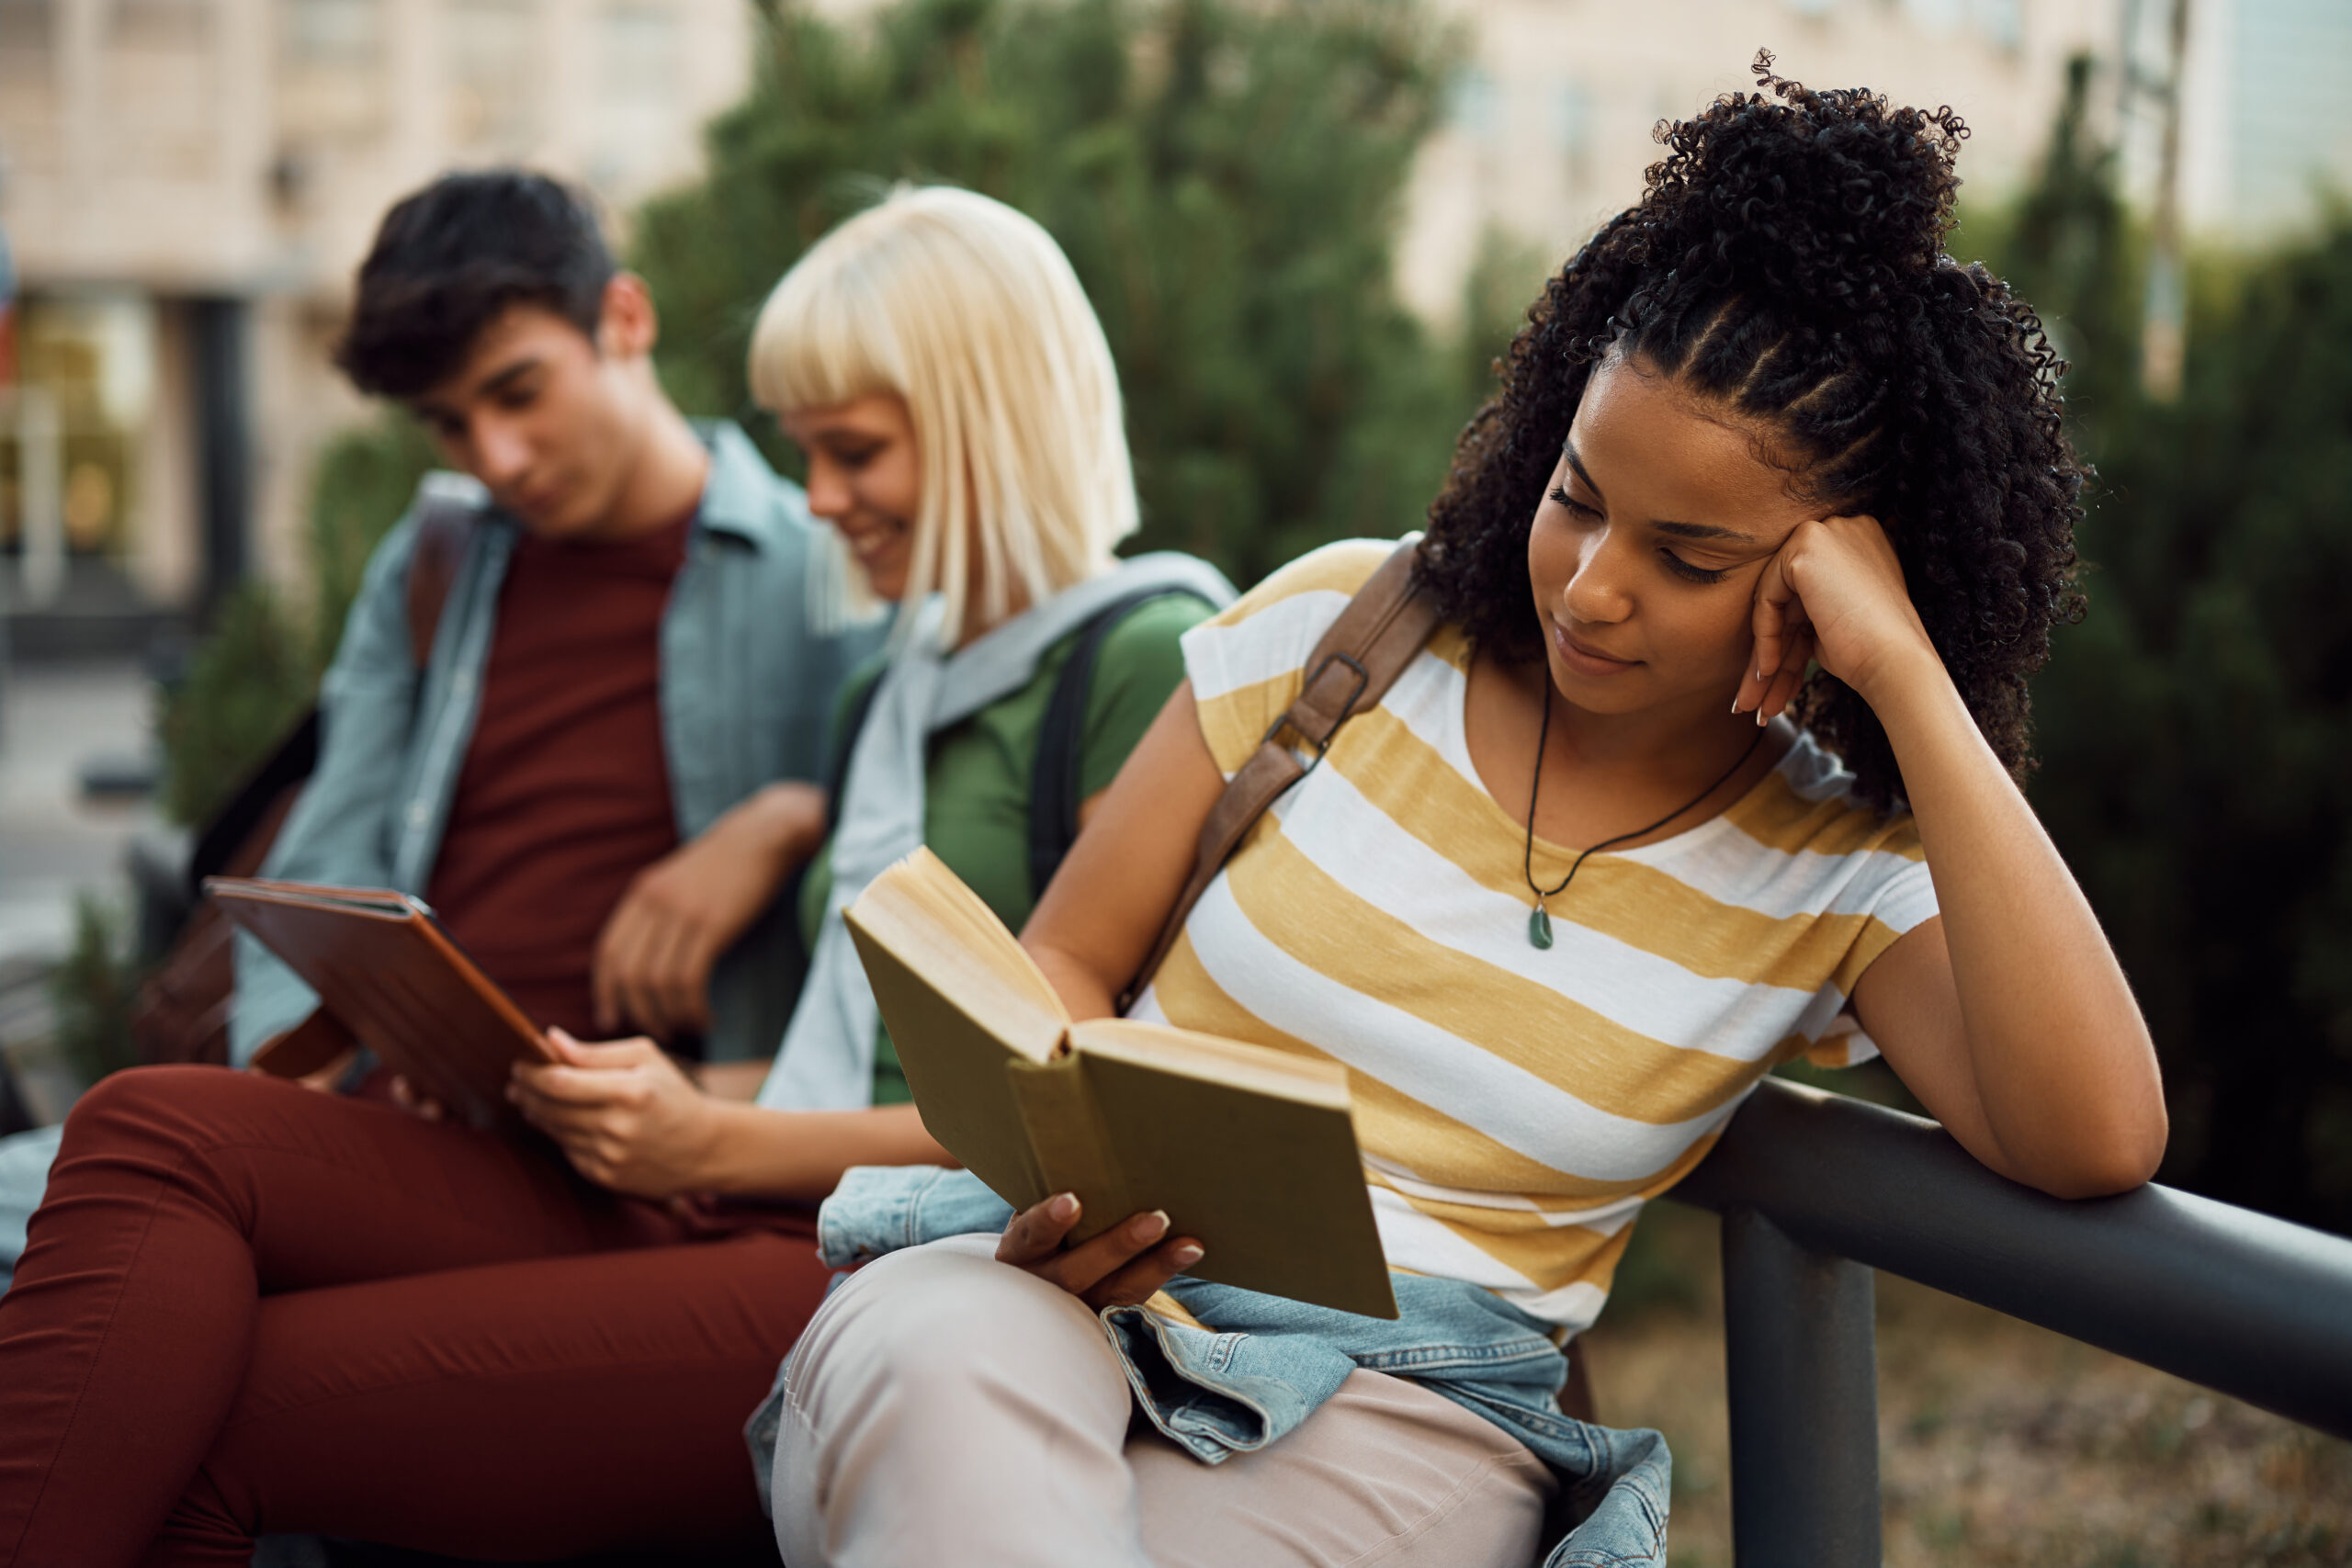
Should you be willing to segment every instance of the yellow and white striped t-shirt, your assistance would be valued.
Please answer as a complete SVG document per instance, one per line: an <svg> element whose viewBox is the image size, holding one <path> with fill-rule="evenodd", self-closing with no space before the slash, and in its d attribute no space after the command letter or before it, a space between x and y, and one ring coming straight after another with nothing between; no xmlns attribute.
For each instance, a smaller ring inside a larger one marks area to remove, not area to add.
<svg viewBox="0 0 2352 1568"><path fill-rule="evenodd" d="M1936 913L1935 895L1911 818L1880 817L1848 795L1852 777L1804 736L1767 777L1721 815L1661 842L1592 857L1552 908L1555 946L1530 944L1523 826L1480 784L1464 743L1467 639L1443 627L1374 709L1347 723L1321 765L1261 818L1201 900L1134 1015L1336 1060L1347 1066L1376 1217L1391 1267L1477 1283L1572 1334L1594 1321L1639 1207L1690 1170L1760 1076L1794 1055L1840 1066L1873 1053L1842 1010L1860 973L1900 935ZM1298 692L1307 654L1392 546L1351 541L1304 557L1182 640L1206 743L1229 777ZM1537 840L1535 873L1550 886L1576 852Z"/></svg>

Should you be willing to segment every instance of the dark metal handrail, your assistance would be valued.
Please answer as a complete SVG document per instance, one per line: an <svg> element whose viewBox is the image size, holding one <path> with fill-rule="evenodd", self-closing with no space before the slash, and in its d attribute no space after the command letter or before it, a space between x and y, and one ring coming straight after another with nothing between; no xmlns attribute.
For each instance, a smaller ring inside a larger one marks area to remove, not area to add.
<svg viewBox="0 0 2352 1568"><path fill-rule="evenodd" d="M1877 1568L1881 1562L1871 1268L1882 1269L2163 1370L2337 1436L2352 1438L2352 1241L2159 1186L2079 1203L2052 1199L1991 1173L1932 1122L1770 1078L1739 1111L1705 1161L1669 1195L1722 1215L1736 1548L1741 1568L1785 1562L1814 1568Z"/></svg>

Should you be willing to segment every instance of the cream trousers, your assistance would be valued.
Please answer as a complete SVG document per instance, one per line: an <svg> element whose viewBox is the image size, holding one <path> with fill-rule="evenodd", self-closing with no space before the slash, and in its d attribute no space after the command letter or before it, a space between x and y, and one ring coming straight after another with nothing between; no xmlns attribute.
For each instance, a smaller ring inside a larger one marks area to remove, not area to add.
<svg viewBox="0 0 2352 1568"><path fill-rule="evenodd" d="M1555 1480L1526 1447L1500 1428L1415 1382L1359 1369L1327 1404L1282 1441L1213 1467L1200 1463L1135 1416L1125 1372L1101 1324L1079 1299L993 1258L995 1236L962 1236L889 1255L851 1277L817 1314L791 1359L775 1472L774 1516L788 1568L1529 1568Z"/></svg>

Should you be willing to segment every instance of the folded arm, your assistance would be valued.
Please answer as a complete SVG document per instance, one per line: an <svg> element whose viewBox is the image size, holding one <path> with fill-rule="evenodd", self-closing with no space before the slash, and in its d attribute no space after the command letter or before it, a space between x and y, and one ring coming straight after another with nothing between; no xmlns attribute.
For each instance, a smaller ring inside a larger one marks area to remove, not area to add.
<svg viewBox="0 0 2352 1568"><path fill-rule="evenodd" d="M1939 666L1916 675L1873 705L1896 748L1942 913L1902 937L1865 972L1853 996L1858 1019L1905 1082L1973 1156L2001 1173L2064 1198L2093 1197L2135 1188L2154 1176L2166 1143L2167 1119L2153 1045L2125 977L2088 904L2028 803L1988 748Z"/></svg>
<svg viewBox="0 0 2352 1568"><path fill-rule="evenodd" d="M1971 1153L1995 1170L2063 1198L2120 1192L2151 1179L2163 1155L2168 1124L2153 1043L2125 976L2088 903L2017 785L1979 731L1911 605L1892 542L1875 519L1855 515L1804 524L1766 569L1756 604L1757 675L1743 682L1736 705L1769 716L1792 696L1811 657L1868 702L1891 740L1936 891L1941 915L1904 935L1864 973L1852 996L1858 1018L1906 1085Z"/></svg>

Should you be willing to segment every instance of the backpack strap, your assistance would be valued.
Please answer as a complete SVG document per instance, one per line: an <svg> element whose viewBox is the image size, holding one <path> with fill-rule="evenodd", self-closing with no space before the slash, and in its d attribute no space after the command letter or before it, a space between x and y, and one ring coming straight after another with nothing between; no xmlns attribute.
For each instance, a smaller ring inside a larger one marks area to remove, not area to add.
<svg viewBox="0 0 2352 1568"><path fill-rule="evenodd" d="M1437 607L1414 579L1420 535L1408 536L1351 600L1308 656L1300 694L1267 730L1258 749L1228 782L1200 830L1193 870L1142 965L1118 1000L1123 1015L1148 984L1181 933L1190 912L1240 841L1272 802L1320 763L1340 728L1351 716L1374 706L1414 660L1439 623Z"/></svg>
<svg viewBox="0 0 2352 1568"><path fill-rule="evenodd" d="M464 558L478 517L477 508L469 502L427 490L420 499L414 544L406 581L406 611L413 663L421 672L428 664L441 617Z"/></svg>
<svg viewBox="0 0 2352 1568"><path fill-rule="evenodd" d="M829 844L840 825L842 810L841 804L854 749L874 705L885 671L878 669L875 676L855 694L845 718L828 777L826 840Z"/></svg>
<svg viewBox="0 0 2352 1568"><path fill-rule="evenodd" d="M322 743L322 713L315 705L308 709L229 799L198 832L187 872L191 905L202 899L202 880L215 874L248 874L275 836L294 795L315 769ZM476 508L457 497L427 493L419 502L417 538L406 583L406 612L414 666L420 673L427 664L440 618L476 523Z"/></svg>
<svg viewBox="0 0 2352 1568"><path fill-rule="evenodd" d="M1033 897L1040 897L1076 840L1081 799L1084 730L1092 674L1109 634L1134 611L1154 600L1177 595L1198 598L1188 589L1162 587L1138 590L1106 605L1079 629L1075 644L1058 673L1041 726L1033 767L1029 800L1029 864Z"/></svg>

